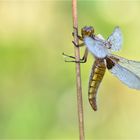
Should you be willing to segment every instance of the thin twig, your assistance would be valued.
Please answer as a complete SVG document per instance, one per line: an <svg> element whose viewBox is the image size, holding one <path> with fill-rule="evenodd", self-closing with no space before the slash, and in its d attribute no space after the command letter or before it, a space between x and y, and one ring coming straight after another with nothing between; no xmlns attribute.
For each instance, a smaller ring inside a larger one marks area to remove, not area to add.
<svg viewBox="0 0 140 140"><path fill-rule="evenodd" d="M80 63L77 63L76 64L76 79L77 95L77 100L78 114L79 130L79 139L81 140L85 140L84 129L84 122L83 107L82 92L81 77L80 67ZM73 20L73 24L74 30L73 28L74 36L74 43L78 45L79 43L78 36L77 38L78 34L78 27L77 12L77 0L72 0L72 12ZM76 61L78 61L79 62L80 58L80 54L79 47L75 47L75 57Z"/></svg>

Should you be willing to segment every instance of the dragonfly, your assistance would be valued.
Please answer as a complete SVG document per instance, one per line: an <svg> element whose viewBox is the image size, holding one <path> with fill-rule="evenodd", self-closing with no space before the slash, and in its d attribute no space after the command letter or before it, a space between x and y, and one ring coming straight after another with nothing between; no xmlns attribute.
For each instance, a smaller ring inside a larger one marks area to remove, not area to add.
<svg viewBox="0 0 140 140"><path fill-rule="evenodd" d="M83 57L79 62L75 61L71 61L65 60L67 62L85 63L87 61L87 57L89 52L94 56L95 60L92 67L90 76L89 81L88 92L88 96L89 102L94 111L98 110L97 109L97 105L96 100L98 89L101 83L105 73L107 69L123 83L129 87L135 89L140 90L140 62L138 61L129 60L119 56L112 54L112 52L118 51L122 48L123 40L122 32L119 26L116 26L110 36L106 39L101 35L100 34L96 35L93 27L91 26L86 26L81 29L81 36L78 35L79 40L83 41L82 42L81 44L77 45L73 42L76 47L85 46L85 52ZM75 57L67 55L63 53L66 56L75 59Z"/></svg>

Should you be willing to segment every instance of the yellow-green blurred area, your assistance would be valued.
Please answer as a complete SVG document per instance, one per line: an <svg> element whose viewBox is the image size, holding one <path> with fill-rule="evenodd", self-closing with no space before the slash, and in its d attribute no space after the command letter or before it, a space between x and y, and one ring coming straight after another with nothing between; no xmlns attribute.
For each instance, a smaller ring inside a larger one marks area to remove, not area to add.
<svg viewBox="0 0 140 140"><path fill-rule="evenodd" d="M75 79L75 63L65 63L62 54L64 52L70 55L74 55L74 48L71 42L73 38L71 34L73 29L72 20L71 1L25 0L14 0L0 1L0 139L57 139L78 139L77 106ZM98 106L98 111L94 113L88 102L88 83L90 72L94 59L90 53L86 64L81 64L81 68L83 92L84 115L86 139L97 140L97 139L106 140L129 140L140 139L140 91L133 90L124 85L115 77L107 71L98 92L97 102ZM86 25L94 26L96 34L101 34L106 38L111 34L115 26L119 25L123 33L124 43L121 51L114 53L123 57L134 60L140 60L140 1L104 1L78 1L78 13L79 35L80 33L80 28ZM81 48L81 57L85 49Z"/></svg>

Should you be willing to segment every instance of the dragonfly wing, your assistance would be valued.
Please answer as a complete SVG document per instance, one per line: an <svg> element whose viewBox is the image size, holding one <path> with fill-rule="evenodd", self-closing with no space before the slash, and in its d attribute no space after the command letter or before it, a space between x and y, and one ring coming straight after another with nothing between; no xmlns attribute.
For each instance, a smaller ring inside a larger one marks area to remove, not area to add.
<svg viewBox="0 0 140 140"><path fill-rule="evenodd" d="M129 60L126 59L118 56L112 55L111 55L106 58L107 67L112 74L113 74L125 84L129 87L132 88L140 90L140 62Z"/></svg>
<svg viewBox="0 0 140 140"><path fill-rule="evenodd" d="M96 40L90 37L85 37L84 40L84 42L89 51L95 56L99 58L103 58L107 56L108 52L108 51L104 44L104 41L100 39L98 40Z"/></svg>
<svg viewBox="0 0 140 140"><path fill-rule="evenodd" d="M109 48L110 51L117 51L121 49L123 41L122 33L119 27L117 27L119 26L115 27L113 33L109 36L107 40L107 44Z"/></svg>
<svg viewBox="0 0 140 140"><path fill-rule="evenodd" d="M117 59L118 61L119 59L118 64L124 67L125 68L126 68L134 73L139 77L140 77L140 61L129 60L119 56L113 54L109 54L109 56L113 59Z"/></svg>

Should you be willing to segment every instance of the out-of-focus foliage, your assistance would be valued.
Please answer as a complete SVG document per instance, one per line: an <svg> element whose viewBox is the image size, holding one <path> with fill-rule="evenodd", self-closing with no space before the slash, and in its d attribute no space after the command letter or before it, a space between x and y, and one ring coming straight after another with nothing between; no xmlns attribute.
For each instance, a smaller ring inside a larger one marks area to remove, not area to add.
<svg viewBox="0 0 140 140"><path fill-rule="evenodd" d="M0 139L78 139L77 111L75 81L75 64L69 63L64 63L64 60L61 54L63 51L69 54L73 55L72 34L71 36L72 28L71 1L44 1L40 0L18 1L0 1ZM89 105L87 97L88 84L88 80L91 67L94 60L91 54L86 64L82 64L82 77L84 108L85 130L87 139L101 139L105 140L122 139L140 139L140 135L139 131L140 127L140 106L140 91L130 89L124 85L107 71L98 93L98 111L94 112ZM82 0L78 2L78 14L79 32L81 27L88 25L94 26L96 33L100 33L106 38L110 35L116 25L119 25L122 30L124 38L124 42L122 50L117 54L130 59L140 60L140 41L139 37L140 31L140 1L85 1ZM81 52L82 54L84 49L83 48Z"/></svg>

